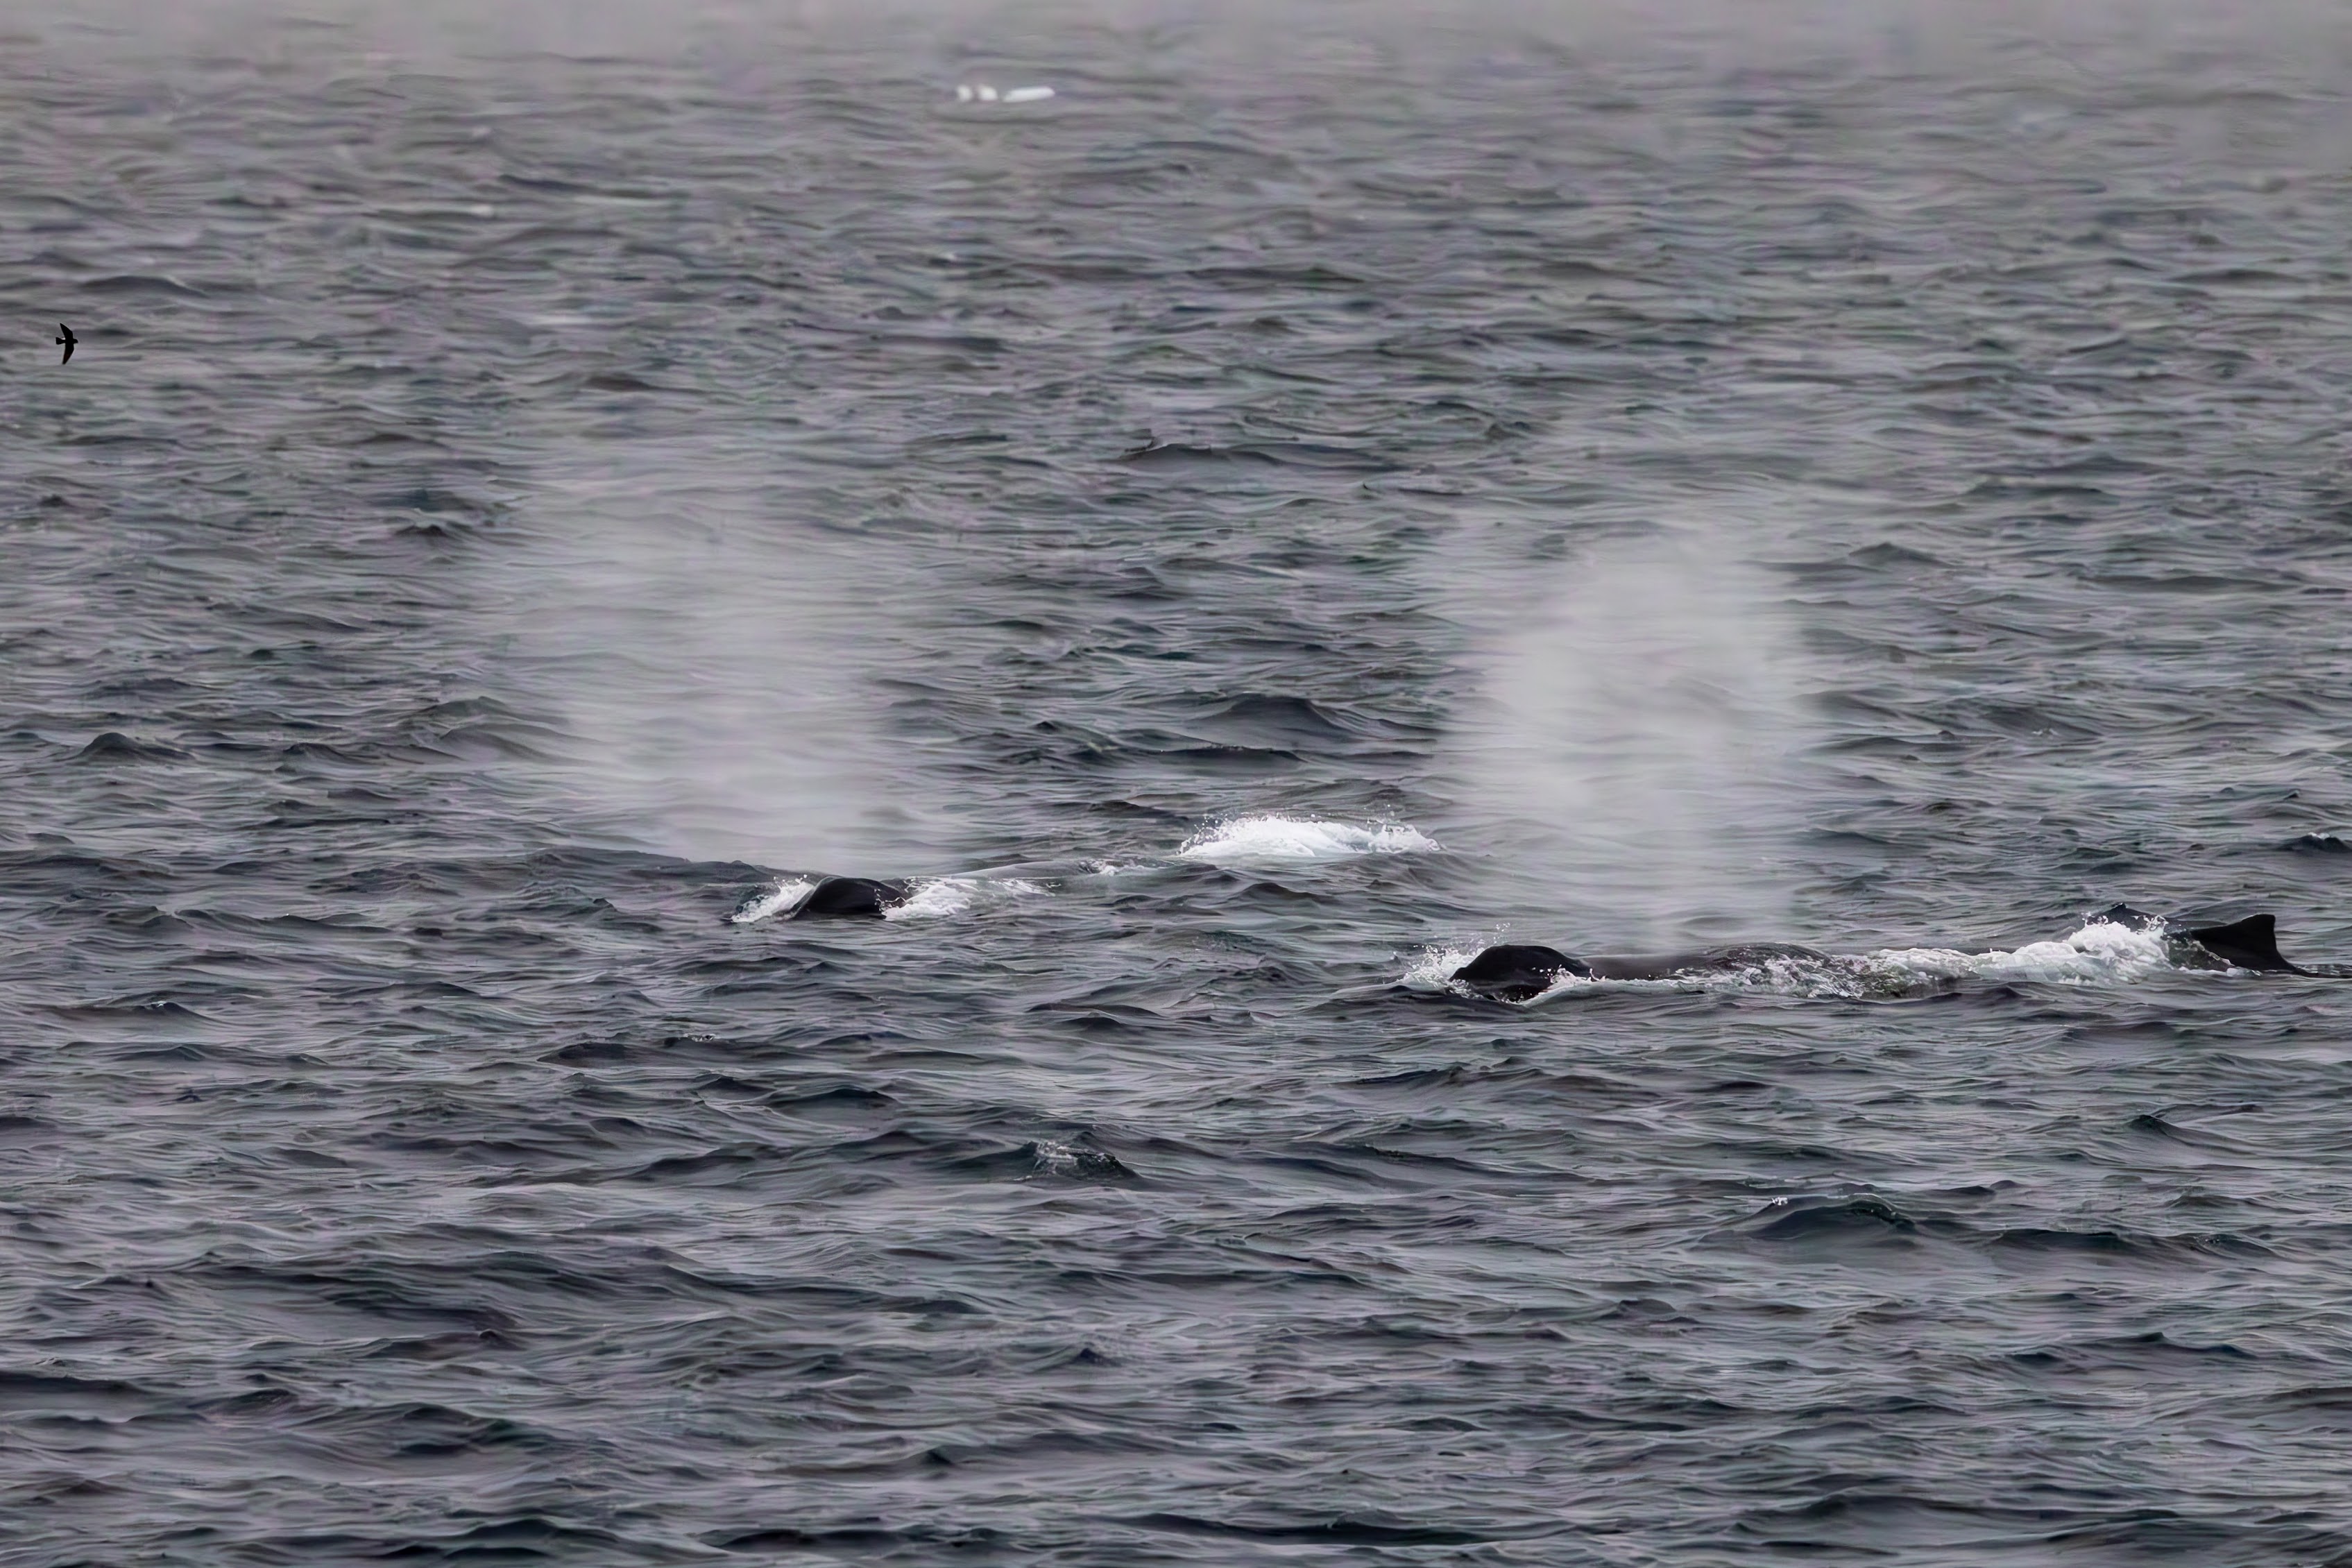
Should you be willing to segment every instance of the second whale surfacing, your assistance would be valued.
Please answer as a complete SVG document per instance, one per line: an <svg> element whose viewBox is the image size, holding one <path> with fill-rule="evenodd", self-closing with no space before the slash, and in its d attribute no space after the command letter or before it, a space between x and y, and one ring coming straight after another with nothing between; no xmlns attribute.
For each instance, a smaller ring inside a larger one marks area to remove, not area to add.
<svg viewBox="0 0 2352 1568"><path fill-rule="evenodd" d="M820 880L786 915L789 920L884 918L889 910L906 902L911 894L906 883L873 879L851 877L826 877Z"/></svg>
<svg viewBox="0 0 2352 1568"><path fill-rule="evenodd" d="M1454 972L1450 978L1481 995L1513 1002L1530 1000L1550 989L1563 975L1601 980L1664 980L1711 973L1737 973L1787 960L1831 963L1830 955L1798 944L1745 943L1680 954L1578 957L1538 944L1508 944L1488 947Z"/></svg>
<svg viewBox="0 0 2352 1568"><path fill-rule="evenodd" d="M1517 1003L1544 995L1564 978L1611 981L1673 981L1735 974L1788 962L1829 965L1841 962L1830 953L1790 943L1746 943L1667 955L1579 957L1541 944L1504 944L1487 947L1451 973L1450 982L1484 999ZM2167 959L2178 968L2291 974L2325 978L2352 978L2352 965L2298 965L2278 952L2274 916L2263 912L2227 924L2176 928L2162 919L2118 904L2091 919L2164 938Z"/></svg>

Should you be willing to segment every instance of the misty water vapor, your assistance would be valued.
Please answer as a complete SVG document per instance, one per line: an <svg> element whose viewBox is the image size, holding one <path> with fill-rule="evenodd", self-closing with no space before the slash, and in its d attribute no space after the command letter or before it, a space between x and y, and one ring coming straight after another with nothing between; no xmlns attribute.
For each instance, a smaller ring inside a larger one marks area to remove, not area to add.
<svg viewBox="0 0 2352 1568"><path fill-rule="evenodd" d="M1801 820L1790 802L1805 727L1798 698L1790 610L1764 570L1740 558L1724 529L1692 529L1600 542L1522 597L1519 610L1486 640L1484 689L1460 737L1474 798L1487 815L1514 824L1524 871L1552 889L1570 886L1602 939L1653 941L1785 928L1790 897L1784 852Z"/></svg>
<svg viewBox="0 0 2352 1568"><path fill-rule="evenodd" d="M582 821L659 852L782 867L907 866L921 838L906 796L908 771L887 760L875 674L887 657L888 619L880 597L860 580L856 536L807 525L802 505L741 458L685 437L615 444L540 476L530 514L531 542L509 567L512 669L574 740L554 783Z"/></svg>

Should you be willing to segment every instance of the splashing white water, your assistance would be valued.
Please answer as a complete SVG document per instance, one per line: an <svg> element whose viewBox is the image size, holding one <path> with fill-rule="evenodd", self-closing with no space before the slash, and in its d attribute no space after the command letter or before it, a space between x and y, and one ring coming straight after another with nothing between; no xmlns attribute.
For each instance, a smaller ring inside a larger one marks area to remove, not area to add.
<svg viewBox="0 0 2352 1568"><path fill-rule="evenodd" d="M730 916L730 923L749 924L762 921L794 907L814 889L816 881L805 879L785 879L772 889L749 900Z"/></svg>
<svg viewBox="0 0 2352 1568"><path fill-rule="evenodd" d="M1347 858L1369 855L1435 851L1441 847L1411 826L1382 824L1363 826L1317 819L1260 815L1229 819L1208 827L1189 839L1177 852L1179 858L1224 866L1274 863L1300 863Z"/></svg>
<svg viewBox="0 0 2352 1568"><path fill-rule="evenodd" d="M2162 929L2136 930L2103 920L2092 921L2063 938L1974 954L1951 950L1921 948L1883 951L1870 955L1871 961L1895 965L1927 978L1977 978L2050 984L2100 984L2127 982L2171 967Z"/></svg>
<svg viewBox="0 0 2352 1568"><path fill-rule="evenodd" d="M916 882L907 900L885 910L884 919L894 921L944 918L964 913L982 905L1042 895L1046 890L1039 884L1024 879L959 877L946 877Z"/></svg>

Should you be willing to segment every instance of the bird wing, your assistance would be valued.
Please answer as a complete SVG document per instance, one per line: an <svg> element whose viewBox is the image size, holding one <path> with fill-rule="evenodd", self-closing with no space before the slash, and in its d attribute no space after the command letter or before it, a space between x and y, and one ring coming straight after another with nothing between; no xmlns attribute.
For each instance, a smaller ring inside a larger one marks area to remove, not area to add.
<svg viewBox="0 0 2352 1568"><path fill-rule="evenodd" d="M64 352L60 363L69 363L75 345L75 342L68 341L64 346Z"/></svg>

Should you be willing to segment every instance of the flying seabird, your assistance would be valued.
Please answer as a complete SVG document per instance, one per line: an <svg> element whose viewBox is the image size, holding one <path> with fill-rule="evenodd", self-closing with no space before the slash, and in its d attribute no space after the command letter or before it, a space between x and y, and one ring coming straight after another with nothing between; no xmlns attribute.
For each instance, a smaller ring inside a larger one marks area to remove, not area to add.
<svg viewBox="0 0 2352 1568"><path fill-rule="evenodd" d="M59 323L60 336L53 341L63 346L64 352L60 364L69 362L78 341L70 328L63 323Z"/></svg>

